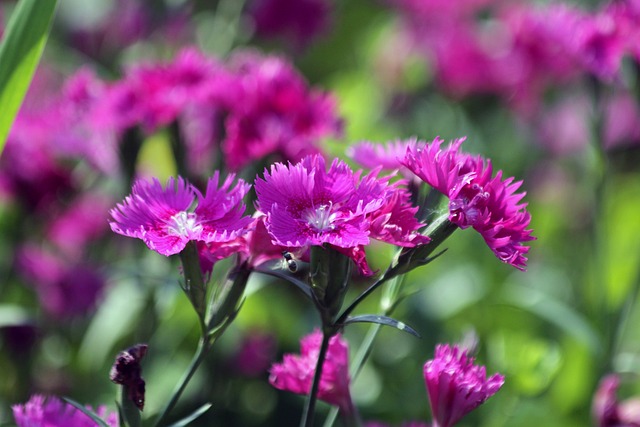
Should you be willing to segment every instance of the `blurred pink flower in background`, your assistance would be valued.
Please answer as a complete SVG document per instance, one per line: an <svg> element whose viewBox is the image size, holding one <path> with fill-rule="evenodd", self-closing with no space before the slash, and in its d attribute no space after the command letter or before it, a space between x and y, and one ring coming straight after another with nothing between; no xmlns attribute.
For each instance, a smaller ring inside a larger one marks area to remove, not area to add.
<svg viewBox="0 0 640 427"><path fill-rule="evenodd" d="M233 366L243 375L251 377L257 377L267 372L276 354L276 337L273 333L255 331L251 331L243 337L239 348L233 358Z"/></svg>
<svg viewBox="0 0 640 427"><path fill-rule="evenodd" d="M640 398L636 397L620 402L618 400L616 394L620 384L620 380L617 375L611 374L602 379L594 396L592 406L592 413L597 427L640 427Z"/></svg>
<svg viewBox="0 0 640 427"><path fill-rule="evenodd" d="M79 260L85 252L87 244L103 236L108 229L108 212L113 203L113 198L95 191L79 195L58 215L53 218L47 227L46 236L69 259Z"/></svg>
<svg viewBox="0 0 640 427"><path fill-rule="evenodd" d="M301 349L301 355L285 354L282 363L275 364L271 367L269 381L275 388L305 395L309 393L311 388L323 335L318 329L314 332L302 338L300 343ZM348 369L348 343L338 334L330 339L318 391L318 398L330 404L338 406L343 412L350 413L354 410L349 390L350 379Z"/></svg>
<svg viewBox="0 0 640 427"><path fill-rule="evenodd" d="M279 37L285 41L292 43L294 48L301 49L308 45L312 40L326 31L330 25L331 1L327 0L255 0L250 4L249 12L254 24L256 34L262 38Z"/></svg>
<svg viewBox="0 0 640 427"><path fill-rule="evenodd" d="M342 121L337 114L336 101L332 95L320 90L309 88L301 75L287 62L282 58L271 56L262 56L256 53L239 52L230 59L230 66L239 80L240 90L236 102L232 105L225 123L226 136L222 146L228 166L234 171L253 161L275 154L285 161L296 161L309 154L319 153L318 144L322 138L342 136Z"/></svg>
<svg viewBox="0 0 640 427"><path fill-rule="evenodd" d="M504 377L496 373L487 379L485 367L481 365L473 365L474 359L466 354L466 350L462 350L456 346L451 347L445 344L436 346L434 359L427 361L424 366L424 376L427 388L432 413L434 420L433 427L452 427L467 414L483 403L500 389L504 383Z"/></svg>
<svg viewBox="0 0 640 427"><path fill-rule="evenodd" d="M96 423L87 415L73 406L64 402L56 397L47 397L40 395L33 395L27 403L23 404L19 404L12 407L13 413L18 427L95 427ZM118 416L116 412L108 412L104 405L96 409L96 413L104 419L110 427L119 427Z"/></svg>
<svg viewBox="0 0 640 427"><path fill-rule="evenodd" d="M26 244L21 249L16 258L17 268L29 285L35 289L39 297L40 304L49 315L60 319L83 315L93 310L101 297L106 284L106 280L101 272L96 268L83 262L67 261L33 244Z"/></svg>

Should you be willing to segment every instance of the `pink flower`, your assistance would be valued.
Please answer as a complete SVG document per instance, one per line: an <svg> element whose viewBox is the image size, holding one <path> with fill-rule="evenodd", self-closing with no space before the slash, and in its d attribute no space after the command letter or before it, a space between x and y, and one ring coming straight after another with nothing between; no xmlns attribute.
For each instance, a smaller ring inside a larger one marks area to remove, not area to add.
<svg viewBox="0 0 640 427"><path fill-rule="evenodd" d="M249 190L250 186L240 179L232 189L235 175L229 175L218 189L220 173L216 172L208 181L206 192L204 196L199 190L181 178L176 179L170 178L164 190L156 178L152 182L138 181L133 185L132 194L110 211L113 220L110 224L113 231L123 235L142 239L149 248L167 256L181 252L189 241L196 241L216 245L233 242L239 237L245 234L252 218L243 215L245 208L242 199ZM190 208L197 201L195 209Z"/></svg>
<svg viewBox="0 0 640 427"><path fill-rule="evenodd" d="M232 170L236 170L255 160L263 159L267 155L276 154L285 160L296 161L309 154L318 153L317 143L322 138L341 135L343 123L336 113L336 103L333 97L327 93L309 88L303 79L287 61L277 57L261 57L255 54L243 53L232 58L231 65L239 79L238 97L232 106L225 124L227 135L222 147L227 163Z"/></svg>
<svg viewBox="0 0 640 427"><path fill-rule="evenodd" d="M424 375L432 413L434 420L433 427L449 427L454 425L468 413L483 403L500 389L504 383L504 377L498 373L486 379L486 371L484 366L473 364L474 359L467 356L466 351L454 346L453 348L446 344L436 346L434 359L427 361L424 366Z"/></svg>
<svg viewBox="0 0 640 427"><path fill-rule="evenodd" d="M616 394L620 384L620 380L617 375L611 374L602 379L594 396L592 407L593 418L596 422L598 427L640 427L640 399L636 398L632 398L622 402L618 401Z"/></svg>
<svg viewBox="0 0 640 427"><path fill-rule="evenodd" d="M343 162L335 158L327 172L324 159L320 156L308 156L295 165L277 163L271 167L271 172L265 171L265 179L257 179L255 185L258 198L259 209L266 215L265 226L271 236L273 244L291 248L300 248L330 244L353 259L364 274L370 274L364 255L363 246L369 244L371 237L398 245L412 247L427 240L415 231L423 225L414 218L416 209L410 205L408 193L397 184L388 185L389 177L377 178L377 170L360 179L361 172L355 173Z"/></svg>
<svg viewBox="0 0 640 427"><path fill-rule="evenodd" d="M12 410L18 427L95 427L96 423L87 415L78 409L66 403L55 397L45 397L41 395L33 395L28 402L22 405L13 405ZM119 426L117 413L113 412L108 412L103 405L96 410L96 414L100 416L111 427L115 427Z"/></svg>
<svg viewBox="0 0 640 427"><path fill-rule="evenodd" d="M444 140L437 138L424 148L409 148L402 163L424 181L449 198L449 220L461 228L472 227L481 234L489 247L500 260L524 271L527 259L525 255L529 249L522 243L535 239L528 228L530 221L530 215L526 210L526 204L520 202L526 193L516 193L522 181L513 182L513 178L502 179L502 171L498 171L493 178L491 162L480 157L458 151L465 138L456 140L444 149L440 148Z"/></svg>
<svg viewBox="0 0 640 427"><path fill-rule="evenodd" d="M299 394L308 394L312 384L322 339L322 333L318 329L301 340L301 355L285 354L282 363L273 365L270 371L269 381L275 388ZM319 387L318 398L330 404L338 406L342 411L351 412L353 408L349 390L350 379L348 369L348 343L338 334L330 339Z"/></svg>
<svg viewBox="0 0 640 427"><path fill-rule="evenodd" d="M366 219L366 215L381 207L384 201L381 186L376 194L370 191L359 191L357 177L345 163L337 159L332 162L330 169L326 170L324 159L320 156L308 156L295 165L278 163L271 166L271 172L265 170L264 179L256 179L255 186L260 210L267 215L265 225L275 244L290 247L303 247L309 245L322 245L326 243L345 248L350 248L369 243L369 223ZM366 180L367 184L376 184L370 180Z"/></svg>

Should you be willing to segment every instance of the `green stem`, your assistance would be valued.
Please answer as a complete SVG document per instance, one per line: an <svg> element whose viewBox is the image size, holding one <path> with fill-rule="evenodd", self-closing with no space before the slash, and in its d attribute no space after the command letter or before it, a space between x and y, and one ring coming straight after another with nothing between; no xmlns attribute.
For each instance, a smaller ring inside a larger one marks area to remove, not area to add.
<svg viewBox="0 0 640 427"><path fill-rule="evenodd" d="M159 417L153 426L160 427L177 403L179 399L195 372L204 360L212 344L207 338L201 338L193 358L187 370L179 382L170 399L166 404Z"/></svg>
<svg viewBox="0 0 640 427"><path fill-rule="evenodd" d="M182 263L185 282L183 289L191 302L199 318L201 328L203 336L206 336L206 289L200 265L198 252L196 242L190 241L180 253L180 258Z"/></svg>
<svg viewBox="0 0 640 427"><path fill-rule="evenodd" d="M312 427L314 422L315 404L316 404L320 381L322 374L324 362L325 361L331 334L326 331L323 331L323 338L318 356L318 359L316 365L315 372L311 389L305 403L304 409L300 425L302 427Z"/></svg>

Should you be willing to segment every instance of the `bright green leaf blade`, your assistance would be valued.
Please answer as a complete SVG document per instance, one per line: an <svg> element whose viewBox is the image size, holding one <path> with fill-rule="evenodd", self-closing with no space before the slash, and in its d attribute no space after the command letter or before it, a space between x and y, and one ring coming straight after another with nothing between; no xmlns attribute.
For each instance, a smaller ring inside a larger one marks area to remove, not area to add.
<svg viewBox="0 0 640 427"><path fill-rule="evenodd" d="M13 12L0 46L0 154L3 149L12 124L19 109L29 86L47 40L49 31L57 2L57 0L20 0Z"/></svg>
<svg viewBox="0 0 640 427"><path fill-rule="evenodd" d="M403 322L397 320L386 316L373 314L366 314L364 315L360 315L348 318L344 323L345 325L353 323L374 323L386 326L389 326L408 333L416 337L420 338L420 336L414 329L407 325Z"/></svg>

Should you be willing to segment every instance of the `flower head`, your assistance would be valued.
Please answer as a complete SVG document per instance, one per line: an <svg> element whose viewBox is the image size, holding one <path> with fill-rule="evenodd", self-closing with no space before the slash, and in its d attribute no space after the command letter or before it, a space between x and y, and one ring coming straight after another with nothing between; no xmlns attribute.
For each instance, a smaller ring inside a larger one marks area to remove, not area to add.
<svg viewBox="0 0 640 427"><path fill-rule="evenodd" d="M181 252L189 241L194 241L217 245L218 249L221 243L231 243L247 232L247 228L252 219L244 214L245 207L242 199L251 187L240 179L233 189L234 175L229 175L219 188L219 175L217 171L209 180L204 195L196 188L181 178L170 178L164 190L158 180L136 182L133 187L132 194L110 211L113 220L109 223L113 231L123 235L142 239L149 248L167 256ZM195 202L196 208L191 209Z"/></svg>
<svg viewBox="0 0 640 427"><path fill-rule="evenodd" d="M525 269L527 259L525 255L529 249L522 243L535 239L528 228L530 221L530 215L526 210L526 204L520 202L526 193L516 193L522 181L513 182L513 178L502 179L502 171L498 171L492 178L492 163L480 157L458 151L464 139L458 139L445 148L441 148L443 140L436 138L433 142L428 144L423 148L409 148L402 163L424 181L449 198L449 220L461 228L472 227L482 235L485 241L499 259L520 269Z"/></svg>
<svg viewBox="0 0 640 427"><path fill-rule="evenodd" d="M257 179L255 183L259 208L266 216L264 222L273 244L290 248L302 248L327 244L352 258L364 274L372 274L367 265L363 248L373 238L401 246L412 247L420 243L424 243L429 240L415 231L424 225L415 220L416 209L410 204L408 191L401 187L402 181L389 185L389 177L378 177L377 169L361 178L361 171L354 172L342 161L335 159L327 171L323 157L318 155L306 157L295 165L277 163L264 173L265 179Z"/></svg>
<svg viewBox="0 0 640 427"><path fill-rule="evenodd" d="M616 394L620 384L620 380L617 375L611 374L602 379L594 396L592 407L592 413L598 427L636 427L640 426L640 399L636 397L620 402L618 400Z"/></svg>
<svg viewBox="0 0 640 427"><path fill-rule="evenodd" d="M316 145L321 138L333 136L338 137L342 132L342 120L337 116L335 100L330 94L309 88L306 82L288 62L278 57L261 57L255 54L243 53L232 58L231 65L236 72L238 80L238 99L231 107L225 125L227 135L222 145L229 167L236 170L251 162L269 155L276 154L285 160L296 161L307 155L320 152Z"/></svg>
<svg viewBox="0 0 640 427"><path fill-rule="evenodd" d="M454 425L468 413L483 403L500 389L504 383L504 377L499 374L495 374L489 378L486 377L486 371L484 366L473 364L474 358L467 356L466 351L455 346L439 345L436 348L434 359L427 361L424 366L424 376L429 397L435 427L449 427Z"/></svg>
<svg viewBox="0 0 640 427"><path fill-rule="evenodd" d="M322 333L318 329L311 334L304 337L301 341L301 355L285 354L282 363L274 364L270 371L269 382L278 389L290 391L299 394L308 394L312 384L322 339ZM330 339L319 387L318 398L330 404L338 406L342 411L352 411L352 403L349 391L348 354L348 344L339 334Z"/></svg>
<svg viewBox="0 0 640 427"><path fill-rule="evenodd" d="M22 405L14 405L12 408L17 427L95 427L96 423L87 415L78 409L66 403L55 397L45 397L41 395L33 395L28 402ZM118 417L116 413L108 413L105 407L100 406L95 412L104 419L110 427L115 427L119 426Z"/></svg>
<svg viewBox="0 0 640 427"><path fill-rule="evenodd" d="M328 243L338 247L349 248L369 244L369 222L365 216L381 207L384 202L384 187L377 188L373 191L362 191L358 185L358 176L342 161L335 159L327 171L324 159L320 156L308 156L295 165L278 163L272 166L270 172L265 170L264 179L257 179L255 185L260 210L266 214L265 226L271 235L275 244L290 247L301 247ZM374 182L367 181L367 190L373 190Z"/></svg>

